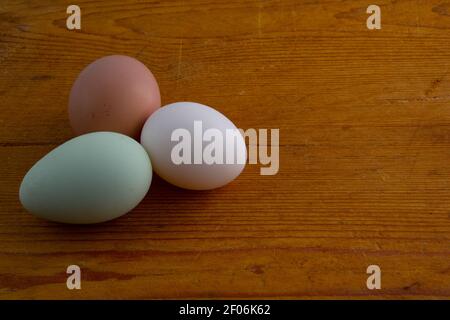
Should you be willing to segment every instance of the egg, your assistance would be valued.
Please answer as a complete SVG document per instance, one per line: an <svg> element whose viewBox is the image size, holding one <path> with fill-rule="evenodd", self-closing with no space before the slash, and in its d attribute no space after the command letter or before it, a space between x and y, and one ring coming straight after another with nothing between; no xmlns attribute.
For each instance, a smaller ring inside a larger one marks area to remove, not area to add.
<svg viewBox="0 0 450 320"><path fill-rule="evenodd" d="M227 184L236 178L245 167L247 152L244 138L233 123L221 113L208 106L192 102L177 102L160 108L149 117L144 126L141 135L141 143L147 151L151 160L154 171L161 177L170 183L183 188L195 190L204 190L217 188Z"/></svg>
<svg viewBox="0 0 450 320"><path fill-rule="evenodd" d="M155 78L149 69L139 61L131 57L119 55L113 55L101 58L91 63L81 72L73 85L70 93L68 110L70 122L73 129L77 135L98 131L109 131L121 133L138 139L143 125L150 114L160 107L161 101L159 88Z"/></svg>
<svg viewBox="0 0 450 320"><path fill-rule="evenodd" d="M79 224L99 223L119 217L133 209L144 197L149 189L152 177L152 167L147 153L139 143L130 137L121 134L110 132L96 132L80 136L66 142L50 152L36 163L25 176L21 184L19 194L22 205L30 212L39 217L57 222Z"/></svg>

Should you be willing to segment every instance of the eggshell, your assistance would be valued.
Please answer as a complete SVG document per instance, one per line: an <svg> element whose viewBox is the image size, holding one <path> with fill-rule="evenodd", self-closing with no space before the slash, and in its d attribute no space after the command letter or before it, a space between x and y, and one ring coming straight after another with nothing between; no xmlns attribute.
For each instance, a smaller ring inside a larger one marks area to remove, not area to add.
<svg viewBox="0 0 450 320"><path fill-rule="evenodd" d="M65 143L53 150L36 163L25 176L20 187L20 201L27 210L39 217L58 222L81 224L104 222L119 217L134 208L144 197L149 189L152 177L151 163L146 152L139 143L127 136L121 134L109 132L97 132L80 136Z"/></svg>
<svg viewBox="0 0 450 320"><path fill-rule="evenodd" d="M111 131L121 133L138 139L143 125L150 114L160 107L161 103L159 88L154 76L146 66L137 60L128 56L114 55L101 58L88 65L79 75L72 87L69 100L69 116L70 122L77 135L97 131Z"/></svg>
<svg viewBox="0 0 450 320"><path fill-rule="evenodd" d="M190 102L178 102L166 106L159 109L148 118L141 133L141 143L147 151L151 159L154 170L160 177L177 186L188 189L199 190L204 190L218 188L234 180L244 168L247 153L244 139L240 133L235 141L235 155L240 154L244 159L243 163L223 164L214 163L209 165L203 161L201 164L195 164L193 159L190 164L183 163L175 164L171 156L172 150L179 142L171 139L172 134L175 130L180 128L188 130L191 136L191 160L194 156L194 121L201 121L203 132L211 128L218 129L225 138L226 129L237 130L235 125L221 113L210 107L201 104ZM224 159L226 155L225 145L230 141L224 142L223 155ZM210 143L202 142L202 147Z"/></svg>

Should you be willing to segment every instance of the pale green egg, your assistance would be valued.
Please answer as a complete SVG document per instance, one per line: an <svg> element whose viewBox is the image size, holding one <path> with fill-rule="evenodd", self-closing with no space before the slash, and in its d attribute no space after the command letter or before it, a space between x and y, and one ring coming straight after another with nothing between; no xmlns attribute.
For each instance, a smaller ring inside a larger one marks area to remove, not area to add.
<svg viewBox="0 0 450 320"><path fill-rule="evenodd" d="M133 209L144 197L148 191L152 180L152 169L149 157L143 147L133 139L121 134L110 132L95 132L80 136L66 142L50 152L35 164L25 176L20 187L20 201L27 210L37 216L48 220L66 223L83 224L104 222L121 216Z"/></svg>

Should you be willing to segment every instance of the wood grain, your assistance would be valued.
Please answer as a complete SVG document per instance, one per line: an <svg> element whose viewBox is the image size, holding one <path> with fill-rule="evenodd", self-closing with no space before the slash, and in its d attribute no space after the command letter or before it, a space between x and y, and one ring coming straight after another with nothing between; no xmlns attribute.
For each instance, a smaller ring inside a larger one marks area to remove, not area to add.
<svg viewBox="0 0 450 320"><path fill-rule="evenodd" d="M41 298L433 298L450 299L450 4L446 1L377 1L382 10L382 29L370 31L366 27L368 1L233 1L76 1L82 12L82 31L68 31L65 26L66 8L73 1L7 1L0 3L0 277L0 299ZM259 165L249 165L238 179L222 189L206 192L192 192L178 189L156 178L146 199L134 211L112 222L93 226L65 226L44 221L27 214L18 201L18 189L25 172L44 154L73 136L67 118L67 98L72 83L83 67L100 56L121 53L139 58L155 73L161 87L163 103L191 100L214 106L242 128L280 128L280 172L274 176L259 176ZM82 289L70 291L66 288L66 267L74 263L82 268ZM366 289L366 268L375 263L382 269L382 290Z"/></svg>

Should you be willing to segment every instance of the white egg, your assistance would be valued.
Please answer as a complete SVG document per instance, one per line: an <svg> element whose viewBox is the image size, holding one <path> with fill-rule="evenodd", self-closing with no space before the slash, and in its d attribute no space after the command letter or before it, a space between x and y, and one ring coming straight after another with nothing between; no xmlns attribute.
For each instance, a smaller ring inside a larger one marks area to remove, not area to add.
<svg viewBox="0 0 450 320"><path fill-rule="evenodd" d="M158 175L167 181L177 186L188 189L199 190L218 188L232 181L241 173L245 166L247 156L247 152L244 138L234 124L221 113L210 107L201 104L190 102L178 102L163 107L154 112L147 120L141 134L141 143L149 154L153 168Z"/></svg>
<svg viewBox="0 0 450 320"><path fill-rule="evenodd" d="M140 144L130 137L121 134L110 132L95 132L72 139L53 150L36 163L28 172L24 178L20 187L20 201L27 210L39 217L58 222L80 224L104 222L121 216L134 208L144 197L149 189L152 177L152 170L150 161L146 152Z"/></svg>

